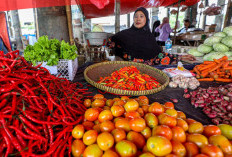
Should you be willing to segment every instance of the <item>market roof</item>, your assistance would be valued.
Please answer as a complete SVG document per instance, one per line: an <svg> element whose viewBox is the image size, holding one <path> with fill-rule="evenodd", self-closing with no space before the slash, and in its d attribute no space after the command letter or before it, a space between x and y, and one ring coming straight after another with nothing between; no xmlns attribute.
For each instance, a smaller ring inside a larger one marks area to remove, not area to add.
<svg viewBox="0 0 232 157"><path fill-rule="evenodd" d="M47 7L58 6L73 5L80 4L83 12L86 18L101 17L105 16L114 15L114 8L115 0L2 0L0 7L0 11L4 11L21 9L34 8ZM121 6L121 14L124 14L132 12L138 7L142 6L147 8L154 7L166 6L177 5L179 0L124 0L120 0ZM185 5L189 6L193 5L198 2L200 1L198 0L180 0L181 1L181 5Z"/></svg>

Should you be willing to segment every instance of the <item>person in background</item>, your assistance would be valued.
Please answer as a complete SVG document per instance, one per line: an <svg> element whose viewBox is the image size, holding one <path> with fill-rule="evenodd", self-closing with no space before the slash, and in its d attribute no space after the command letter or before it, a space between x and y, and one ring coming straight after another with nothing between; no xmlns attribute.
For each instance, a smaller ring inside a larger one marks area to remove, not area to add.
<svg viewBox="0 0 232 157"><path fill-rule="evenodd" d="M189 28L193 28L196 26L192 25L191 24L189 20L190 19L185 19L184 22L184 27L177 32L181 34L184 33L186 33Z"/></svg>
<svg viewBox="0 0 232 157"><path fill-rule="evenodd" d="M161 51L161 50L156 41L154 36L151 32L149 26L149 16L148 12L145 8L141 7L135 11L133 19L134 23L133 24L130 28L117 33L115 35L111 37L111 47L115 47L115 55L125 59L125 60L129 60L137 62L146 63L144 64L152 65L155 58Z"/></svg>
<svg viewBox="0 0 232 157"><path fill-rule="evenodd" d="M161 34L159 32L155 32L155 29L160 25L160 21L158 20L154 22L153 26L152 33L156 38L156 40L158 40L158 36Z"/></svg>
<svg viewBox="0 0 232 157"><path fill-rule="evenodd" d="M165 42L169 37L171 32L173 32L173 30L170 26L169 22L169 18L168 17L164 17L162 21L162 24L154 30L156 31L154 32L158 32L160 33L157 43L161 46L165 46Z"/></svg>

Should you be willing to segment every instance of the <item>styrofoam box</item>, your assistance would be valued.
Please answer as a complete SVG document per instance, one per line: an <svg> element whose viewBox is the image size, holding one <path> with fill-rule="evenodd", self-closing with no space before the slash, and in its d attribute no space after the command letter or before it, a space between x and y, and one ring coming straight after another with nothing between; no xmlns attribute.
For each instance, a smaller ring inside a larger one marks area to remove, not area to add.
<svg viewBox="0 0 232 157"><path fill-rule="evenodd" d="M48 62L43 62L42 65L42 67L44 67L52 74L60 77L61 78L65 78L72 81L74 78L76 74L78 67L78 58L77 58L73 60L60 59L58 63L58 65L52 66L48 66L46 63Z"/></svg>

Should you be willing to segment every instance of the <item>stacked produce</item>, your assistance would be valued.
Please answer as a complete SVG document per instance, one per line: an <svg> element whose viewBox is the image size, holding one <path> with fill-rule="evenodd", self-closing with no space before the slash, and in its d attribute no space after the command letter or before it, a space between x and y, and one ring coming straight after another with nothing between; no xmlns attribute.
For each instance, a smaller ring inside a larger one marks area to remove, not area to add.
<svg viewBox="0 0 232 157"><path fill-rule="evenodd" d="M214 35L206 39L203 44L199 45L197 48L191 49L187 52L190 54L198 57L199 56L203 56L203 60L207 61L211 61L214 59L218 59L224 56L228 56L230 61L231 59L232 61L232 26L228 26L230 27L225 27L222 32L215 33Z"/></svg>
<svg viewBox="0 0 232 157"><path fill-rule="evenodd" d="M156 78L150 76L146 74L141 73L135 66L129 66L120 69L114 72L109 76L105 77L104 78L100 77L100 80L97 82L103 85L115 88L126 90L136 90L134 91L143 90L149 90L160 87L161 83L157 82Z"/></svg>
<svg viewBox="0 0 232 157"><path fill-rule="evenodd" d="M34 66L35 64L36 66L37 62L47 62L47 65L51 66L59 64L58 63L60 58L61 59L73 60L78 57L77 56L76 51L77 49L75 45L71 45L63 40L61 42L57 39L48 39L48 36L41 36L36 43L32 46L33 45L28 45L24 51L24 56L26 60L32 62Z"/></svg>
<svg viewBox="0 0 232 157"><path fill-rule="evenodd" d="M225 124L203 126L201 123L186 117L184 113L180 111L175 111L173 103L169 102L164 103L163 105L157 102L154 102L149 105L149 101L146 96L142 96L132 99L126 96L122 96L121 98L107 99L101 94L97 94L91 99L85 99L84 104L88 108L85 113L85 120L82 124L76 125L72 131L72 135L75 139L72 144L72 153L74 157L82 156L85 157L91 156L98 157L112 157L125 156L130 157L134 156L147 157L161 156L170 157L186 156L191 157L216 157L231 156L232 152L232 146L230 142L232 139L232 126Z"/></svg>
<svg viewBox="0 0 232 157"><path fill-rule="evenodd" d="M197 77L199 81L215 81L228 82L232 82L232 61L229 61L227 56L225 56L219 59L214 59L214 61L204 61L204 63L202 64L196 65L193 70L197 75L195 76Z"/></svg>
<svg viewBox="0 0 232 157"><path fill-rule="evenodd" d="M223 123L232 125L232 84L226 84L228 85L222 86L222 85L218 87L210 87L206 89L202 88L198 88L198 89L189 93L184 94L185 99L186 98L190 98L191 100L191 104L195 106L196 107L203 108L203 112L209 117L212 118L212 122L216 124Z"/></svg>
<svg viewBox="0 0 232 157"><path fill-rule="evenodd" d="M0 52L0 83L1 85L0 92L0 152L1 156L9 156L7 155L16 156L36 156L40 155L45 156L49 156L53 153L53 156L64 156L71 155L71 146L72 140L71 131L74 125L82 122L86 108L83 104L83 99L87 93L88 95L87 89L79 89L80 83L72 83L65 79L56 77L50 74L47 69L44 68L39 65L35 67L28 63L23 57L18 54L18 51L6 53Z"/></svg>

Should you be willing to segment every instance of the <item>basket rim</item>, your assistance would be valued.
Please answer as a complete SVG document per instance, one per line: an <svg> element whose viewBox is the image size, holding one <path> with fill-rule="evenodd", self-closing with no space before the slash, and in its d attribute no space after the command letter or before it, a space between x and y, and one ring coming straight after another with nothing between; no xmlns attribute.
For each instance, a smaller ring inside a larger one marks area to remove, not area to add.
<svg viewBox="0 0 232 157"><path fill-rule="evenodd" d="M107 62L102 62L91 65L87 67L84 71L84 77L86 81L95 87L104 91L115 94L124 95L131 95L135 96L142 95L146 95L156 93L162 90L167 86L169 82L169 78L167 74L166 74L162 71L154 67L144 64L135 62L125 61L109 61ZM159 87L155 89L138 91L126 90L109 87L96 82L91 79L87 76L87 72L90 70L95 68L96 67L103 65L107 65L110 64L123 64L127 66L138 65L136 66L144 67L149 69L160 73L166 80L164 84L163 84Z"/></svg>

